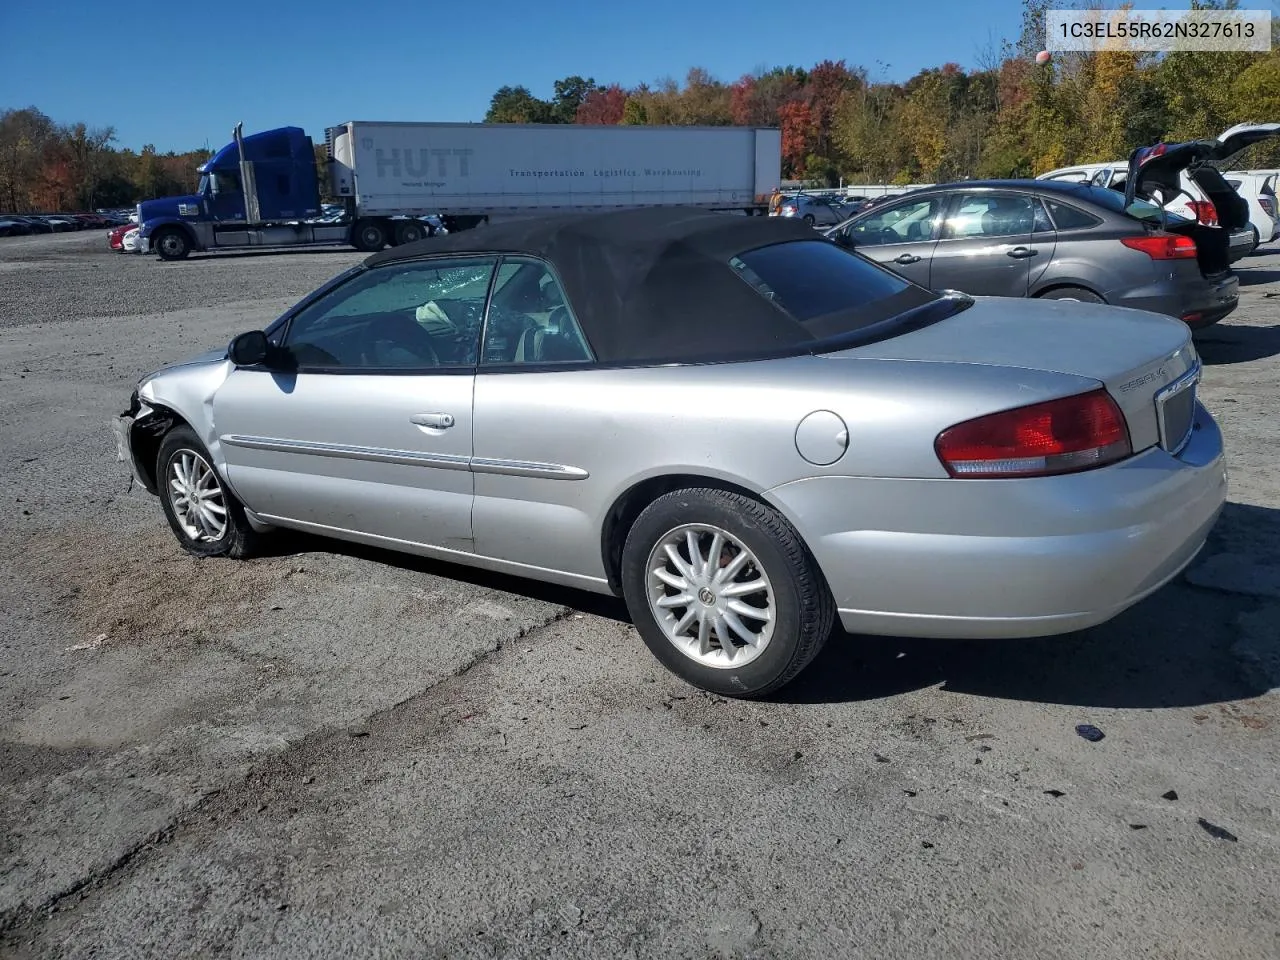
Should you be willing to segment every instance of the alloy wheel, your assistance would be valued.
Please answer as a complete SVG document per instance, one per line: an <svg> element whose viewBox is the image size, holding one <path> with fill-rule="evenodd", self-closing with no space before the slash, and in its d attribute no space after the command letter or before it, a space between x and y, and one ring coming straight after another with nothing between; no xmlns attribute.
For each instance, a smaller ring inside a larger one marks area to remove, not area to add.
<svg viewBox="0 0 1280 960"><path fill-rule="evenodd" d="M212 543L222 539L227 529L227 510L225 496L216 473L201 455L189 449L177 451L170 461L169 495L174 514L184 533L193 541L199 543Z"/></svg>
<svg viewBox="0 0 1280 960"><path fill-rule="evenodd" d="M709 524L686 524L673 529L657 541L648 558L646 584L651 613L669 641L686 656L708 667L736 670L760 656L772 639L775 621L775 605L772 584L756 557L741 541L723 529Z"/></svg>

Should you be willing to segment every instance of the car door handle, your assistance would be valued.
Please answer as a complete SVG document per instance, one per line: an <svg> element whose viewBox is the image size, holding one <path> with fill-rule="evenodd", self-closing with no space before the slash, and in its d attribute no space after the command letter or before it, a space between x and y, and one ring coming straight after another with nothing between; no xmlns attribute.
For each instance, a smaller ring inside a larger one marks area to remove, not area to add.
<svg viewBox="0 0 1280 960"><path fill-rule="evenodd" d="M893 262L904 265L916 263L920 261L921 257L914 255L904 253L895 258Z"/></svg>
<svg viewBox="0 0 1280 960"><path fill-rule="evenodd" d="M436 428L442 429L451 427L455 424L455 419L451 414L443 413L425 413L412 415L409 421L418 426Z"/></svg>
<svg viewBox="0 0 1280 960"><path fill-rule="evenodd" d="M1028 258L1036 255L1037 251L1031 248L1023 246L1019 246L1007 251L1007 256L1014 258Z"/></svg>

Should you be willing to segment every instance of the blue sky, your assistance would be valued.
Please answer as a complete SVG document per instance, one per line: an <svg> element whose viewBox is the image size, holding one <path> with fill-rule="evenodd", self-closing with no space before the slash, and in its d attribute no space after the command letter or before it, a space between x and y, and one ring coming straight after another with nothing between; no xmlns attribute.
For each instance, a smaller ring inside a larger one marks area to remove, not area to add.
<svg viewBox="0 0 1280 960"><path fill-rule="evenodd" d="M695 64L728 82L759 66L810 65L827 57L876 69L876 60L889 64L885 77L902 80L923 68L951 60L971 67L989 42L1016 37L1022 12L1019 0L919 0L909 3L808 0L795 4L760 0L563 0L559 3L501 0L473 3L403 0L396 3L264 0L252 5L208 3L142 3L135 0L0 0L0 109L34 105L58 121L115 126L120 146L183 150L226 143L237 120L249 131L294 124L321 140L324 127L347 120L480 121L495 90L505 84L528 86L537 96L550 97L553 80L573 73L627 85L671 75L680 78ZM253 10L253 21L240 21L244 10Z"/></svg>

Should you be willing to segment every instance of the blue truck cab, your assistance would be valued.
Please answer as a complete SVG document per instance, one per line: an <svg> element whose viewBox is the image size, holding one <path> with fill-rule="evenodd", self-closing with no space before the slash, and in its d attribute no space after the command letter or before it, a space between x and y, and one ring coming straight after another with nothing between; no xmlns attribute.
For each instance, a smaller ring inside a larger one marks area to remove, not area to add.
<svg viewBox="0 0 1280 960"><path fill-rule="evenodd" d="M351 223L307 224L306 220L320 217L321 208L315 152L312 139L299 127L283 127L244 137L237 125L234 141L223 147L197 169L201 179L194 195L159 198L139 203L138 221L142 237L163 260L179 260L192 251L251 246L285 246L321 243L346 243L351 239Z"/></svg>

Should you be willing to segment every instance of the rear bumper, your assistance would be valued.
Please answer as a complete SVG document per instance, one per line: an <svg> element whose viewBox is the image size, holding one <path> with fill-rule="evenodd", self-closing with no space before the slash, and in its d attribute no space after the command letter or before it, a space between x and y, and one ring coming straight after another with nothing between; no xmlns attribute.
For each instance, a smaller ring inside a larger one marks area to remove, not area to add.
<svg viewBox="0 0 1280 960"><path fill-rule="evenodd" d="M830 584L844 628L852 633L943 638L1031 637L1066 633L1105 622L1161 587L1185 568L1201 549L1225 502L1227 480L1220 430L1205 409L1198 406L1194 438L1177 458L1155 447L1112 467L1062 477L1027 480L887 480L847 477L821 477L782 485L768 495L800 530Z"/></svg>
<svg viewBox="0 0 1280 960"><path fill-rule="evenodd" d="M1216 323L1234 311L1239 304L1239 278L1231 272L1217 279L1209 280L1200 275L1197 267L1193 278L1181 278L1167 279L1108 299L1113 305L1159 313L1181 319L1192 329L1200 329Z"/></svg>
<svg viewBox="0 0 1280 960"><path fill-rule="evenodd" d="M1251 227L1247 227L1242 230L1233 231L1230 237L1228 252L1229 261L1233 263L1255 250L1254 235Z"/></svg>

